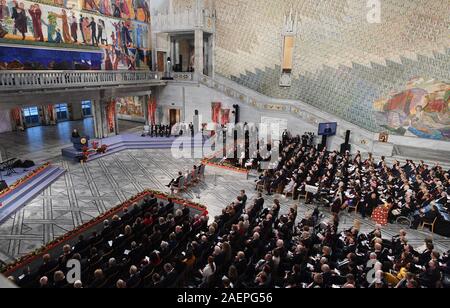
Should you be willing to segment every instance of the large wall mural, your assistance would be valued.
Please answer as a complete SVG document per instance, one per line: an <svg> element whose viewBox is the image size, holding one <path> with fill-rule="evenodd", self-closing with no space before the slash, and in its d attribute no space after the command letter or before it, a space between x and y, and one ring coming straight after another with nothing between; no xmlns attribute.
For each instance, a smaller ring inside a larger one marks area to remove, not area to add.
<svg viewBox="0 0 450 308"><path fill-rule="evenodd" d="M404 89L398 92L391 93L389 97L378 100L374 102L374 108L377 113L377 119L380 126L396 134L410 136L414 136L439 140L450 140L450 84L433 80L427 80L423 78L415 78L408 83Z"/></svg>
<svg viewBox="0 0 450 308"><path fill-rule="evenodd" d="M127 116L140 118L144 118L144 101L145 97L121 97L123 98L118 98L116 99L117 107L118 114Z"/></svg>
<svg viewBox="0 0 450 308"><path fill-rule="evenodd" d="M93 11L107 16L111 16L119 18L130 19L135 19L143 22L150 23L150 6L148 0L83 0L83 9Z"/></svg>
<svg viewBox="0 0 450 308"><path fill-rule="evenodd" d="M149 31L148 17L142 18L142 15L148 16L144 11L146 0L133 1L133 4L127 2L128 8L127 14L121 12L116 19L107 11L101 10L90 12L76 9L73 5L69 8L67 2L60 0L44 0L45 4L30 1L0 0L0 43L30 45L49 48L56 48L85 49L100 51L103 55L101 69L110 70L122 70L148 69L151 62L150 44L148 39ZM45 63L35 63L42 68L49 68ZM18 57L14 62L22 62L20 53L16 53ZM20 64L14 63L18 67L24 66L24 62ZM88 69L100 69L93 66ZM109 1L101 1L104 5ZM98 3L94 0L89 0L93 3ZM118 5L125 0L119 0ZM5 64L5 59L0 59Z"/></svg>

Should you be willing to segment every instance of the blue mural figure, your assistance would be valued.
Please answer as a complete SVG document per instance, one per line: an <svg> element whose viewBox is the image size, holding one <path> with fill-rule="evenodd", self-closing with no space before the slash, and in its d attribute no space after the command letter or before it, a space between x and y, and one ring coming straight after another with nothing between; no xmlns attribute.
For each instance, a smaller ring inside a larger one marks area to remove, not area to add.
<svg viewBox="0 0 450 308"><path fill-rule="evenodd" d="M50 12L48 14L48 23L43 20L42 19L42 24L46 26L47 26L47 42L51 43L55 43L55 39L53 38L56 33L57 21L56 16Z"/></svg>
<svg viewBox="0 0 450 308"><path fill-rule="evenodd" d="M61 44L63 41L60 30L58 28L56 31L56 36L54 42L58 44Z"/></svg>
<svg viewBox="0 0 450 308"><path fill-rule="evenodd" d="M141 25L137 25L137 27L135 27L135 32L134 30L135 35L136 47L139 48L143 48L143 27Z"/></svg>

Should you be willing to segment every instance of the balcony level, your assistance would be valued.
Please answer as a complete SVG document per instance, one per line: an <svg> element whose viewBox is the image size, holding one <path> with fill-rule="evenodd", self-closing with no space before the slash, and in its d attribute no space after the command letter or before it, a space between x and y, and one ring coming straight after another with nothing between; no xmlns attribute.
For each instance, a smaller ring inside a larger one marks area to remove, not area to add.
<svg viewBox="0 0 450 308"><path fill-rule="evenodd" d="M161 74L148 71L0 71L0 104L13 104L18 102L48 99L48 95L63 97L89 97L94 93L105 92L113 94L121 94L138 95L139 92L148 91L153 87L163 86L168 82L161 80Z"/></svg>

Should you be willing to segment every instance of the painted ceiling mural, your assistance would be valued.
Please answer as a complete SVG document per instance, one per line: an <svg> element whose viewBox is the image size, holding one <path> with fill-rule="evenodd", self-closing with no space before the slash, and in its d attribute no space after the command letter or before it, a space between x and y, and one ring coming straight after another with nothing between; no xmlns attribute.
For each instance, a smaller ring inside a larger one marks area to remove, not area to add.
<svg viewBox="0 0 450 308"><path fill-rule="evenodd" d="M369 11L366 0L287 0L283 1L261 0L216 0L217 13L215 63L216 73L271 97L299 100L331 113L372 132L382 132L388 130L394 134L449 140L444 123L438 119L435 111L431 112L433 122L429 121L430 112L425 110L426 117L414 118L409 115L414 125L395 124L386 120L374 106L376 102L389 97L393 91L401 93L409 82L419 77L449 84L450 77L450 0L381 0L381 23L370 23L367 19ZM286 18L292 10L298 21L295 37L291 87L279 87L282 59L282 33ZM425 134L419 133L425 129L414 131L422 120L424 125L434 128ZM432 95L434 90L426 87L426 91ZM449 114L441 113L440 118Z"/></svg>

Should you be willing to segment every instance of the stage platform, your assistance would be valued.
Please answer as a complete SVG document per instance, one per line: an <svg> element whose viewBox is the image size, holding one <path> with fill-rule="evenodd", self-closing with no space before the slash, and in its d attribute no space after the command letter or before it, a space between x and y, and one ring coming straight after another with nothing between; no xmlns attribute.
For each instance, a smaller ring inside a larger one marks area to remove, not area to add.
<svg viewBox="0 0 450 308"><path fill-rule="evenodd" d="M183 142L183 144L187 144L191 143L195 148L204 146L198 139L193 139L187 136L181 137L143 137L137 134L125 134L111 137L100 140L90 140L90 149L93 141L98 142L99 146L106 145L108 146L107 153L90 155L87 161L90 161L126 150L141 149L170 149L175 140ZM83 153L70 146L69 148L62 149L62 156L74 160Z"/></svg>
<svg viewBox="0 0 450 308"><path fill-rule="evenodd" d="M0 193L0 223L6 219L27 203L33 199L54 182L63 174L65 173L65 169L48 164L45 164L26 169L19 168L15 169L17 173L7 177L3 177L6 181L10 189Z"/></svg>

